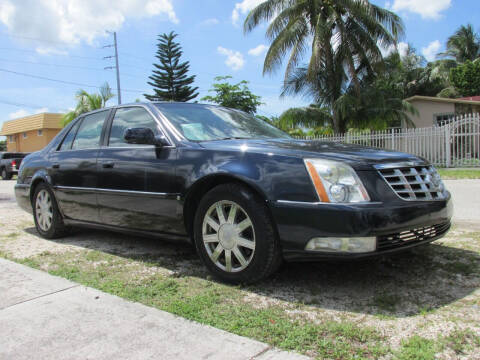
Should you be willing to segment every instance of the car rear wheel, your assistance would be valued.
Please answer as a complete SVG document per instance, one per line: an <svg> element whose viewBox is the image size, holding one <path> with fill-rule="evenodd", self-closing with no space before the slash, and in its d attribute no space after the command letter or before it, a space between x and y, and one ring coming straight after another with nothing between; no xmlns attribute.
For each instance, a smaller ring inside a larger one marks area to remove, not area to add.
<svg viewBox="0 0 480 360"><path fill-rule="evenodd" d="M1 173L2 180L10 180L12 178L12 174L7 172L8 171L4 168L2 168Z"/></svg>
<svg viewBox="0 0 480 360"><path fill-rule="evenodd" d="M33 200L33 210L35 225L38 232L42 237L49 239L58 238L63 236L66 234L67 230L60 213L53 193L46 183L40 183L35 189Z"/></svg>
<svg viewBox="0 0 480 360"><path fill-rule="evenodd" d="M235 184L224 184L216 187L206 194L201 201L195 217L195 242L198 253L209 270L217 277L225 281L235 283L252 283L267 277L277 269L281 261L281 255L276 234L265 203L246 187Z"/></svg>

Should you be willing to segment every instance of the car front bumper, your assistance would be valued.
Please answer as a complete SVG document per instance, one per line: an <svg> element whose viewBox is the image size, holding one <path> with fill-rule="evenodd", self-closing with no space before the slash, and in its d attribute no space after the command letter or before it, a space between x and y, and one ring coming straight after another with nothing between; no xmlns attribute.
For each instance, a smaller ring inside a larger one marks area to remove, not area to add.
<svg viewBox="0 0 480 360"><path fill-rule="evenodd" d="M390 253L407 249L433 241L444 236L450 228L450 223L453 212L453 206L450 193L445 200L408 202L402 200L392 203L341 204L308 203L285 201L277 201L269 203L272 214L276 224L282 247L285 260L355 259ZM377 238L376 250L372 252L362 253L330 252L310 251L305 250L305 246L312 238L321 237L373 237Z"/></svg>

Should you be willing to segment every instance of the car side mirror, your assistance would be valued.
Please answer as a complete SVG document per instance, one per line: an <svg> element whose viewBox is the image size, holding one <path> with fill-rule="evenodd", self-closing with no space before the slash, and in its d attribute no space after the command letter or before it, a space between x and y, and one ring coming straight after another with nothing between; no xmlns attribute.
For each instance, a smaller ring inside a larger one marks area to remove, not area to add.
<svg viewBox="0 0 480 360"><path fill-rule="evenodd" d="M124 140L129 144L134 144L155 145L161 147L165 146L170 145L167 139L162 135L155 135L151 128L129 128L125 130L124 136Z"/></svg>

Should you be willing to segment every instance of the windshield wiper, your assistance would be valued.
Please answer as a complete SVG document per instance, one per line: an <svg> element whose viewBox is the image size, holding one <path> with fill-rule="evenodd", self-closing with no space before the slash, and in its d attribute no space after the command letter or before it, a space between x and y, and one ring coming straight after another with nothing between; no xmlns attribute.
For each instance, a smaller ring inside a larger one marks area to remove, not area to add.
<svg viewBox="0 0 480 360"><path fill-rule="evenodd" d="M228 137L216 139L213 140L230 140L245 139L253 139L250 137L240 137L235 136L231 137Z"/></svg>

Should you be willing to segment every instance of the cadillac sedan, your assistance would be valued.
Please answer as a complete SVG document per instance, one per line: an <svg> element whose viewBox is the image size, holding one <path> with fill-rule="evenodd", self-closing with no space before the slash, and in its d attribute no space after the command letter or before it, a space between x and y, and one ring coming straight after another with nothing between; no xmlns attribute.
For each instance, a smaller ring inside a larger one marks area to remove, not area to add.
<svg viewBox="0 0 480 360"><path fill-rule="evenodd" d="M140 235L154 235L193 242L205 266L217 277L228 282L256 282L272 274L283 261L338 259L346 260L396 252L431 242L445 235L450 227L452 208L450 196L435 169L425 160L408 154L339 143L295 140L266 122L240 111L209 105L178 103L135 103L83 114L63 129L47 147L25 158L21 165L15 190L18 204L33 215L38 234L48 239L66 236L71 226L83 226L113 230Z"/></svg>

